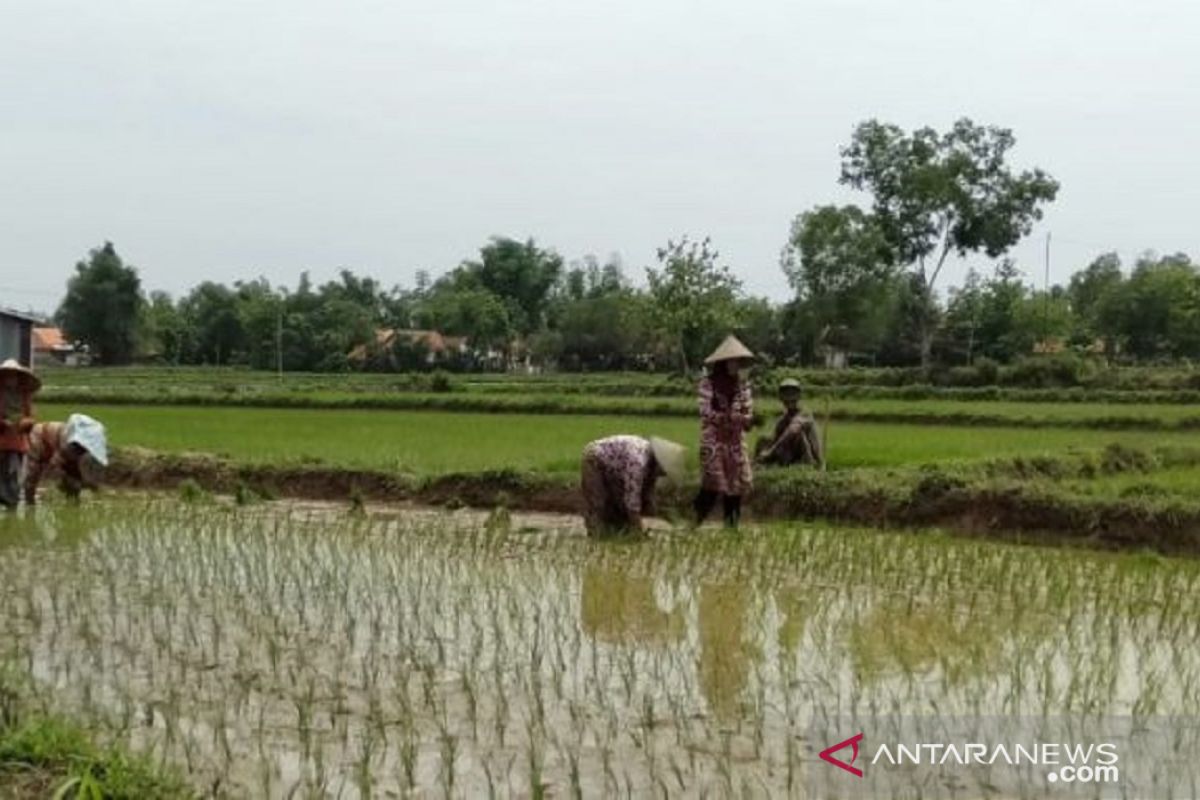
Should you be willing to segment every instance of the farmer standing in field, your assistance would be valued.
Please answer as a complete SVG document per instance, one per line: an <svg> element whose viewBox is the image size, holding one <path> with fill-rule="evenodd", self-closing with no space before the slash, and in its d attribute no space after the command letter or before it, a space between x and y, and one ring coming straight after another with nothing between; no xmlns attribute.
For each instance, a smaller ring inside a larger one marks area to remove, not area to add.
<svg viewBox="0 0 1200 800"><path fill-rule="evenodd" d="M20 496L20 476L24 457L29 448L29 434L35 423L33 416L32 398L42 383L32 372L12 358L0 363L0 504L9 509L16 509Z"/></svg>
<svg viewBox="0 0 1200 800"><path fill-rule="evenodd" d="M779 383L779 397L786 411L777 422L772 437L760 439L756 446L756 463L786 466L795 465L809 465L821 468L824 464L824 455L820 431L813 416L799 407L802 390L798 380L786 379Z"/></svg>
<svg viewBox="0 0 1200 800"><path fill-rule="evenodd" d="M745 433L753 423L753 405L750 384L741 374L755 358L754 354L734 336L729 335L705 361L707 372L699 384L699 407L701 423L700 455L702 474L701 488L693 503L697 525L704 521L720 498L723 508L724 520L727 527L736 527L740 519L742 497L752 486L752 469L745 445Z"/></svg>
<svg viewBox="0 0 1200 800"><path fill-rule="evenodd" d="M596 537L611 533L641 533L643 528L642 517L655 514L654 492L658 478L664 476L677 485L682 480L684 469L684 448L676 443L654 437L647 439L639 436L618 435L590 442L583 451L581 485L585 507L584 518L588 535Z"/></svg>
<svg viewBox="0 0 1200 800"><path fill-rule="evenodd" d="M61 489L72 499L78 499L83 488L97 489L97 485L84 475L84 464L89 458L104 468L108 464L105 427L98 421L84 414L71 414L66 423L56 422L38 423L32 428L26 470L24 492L27 505L35 505L38 485L47 470L57 468L61 474Z"/></svg>

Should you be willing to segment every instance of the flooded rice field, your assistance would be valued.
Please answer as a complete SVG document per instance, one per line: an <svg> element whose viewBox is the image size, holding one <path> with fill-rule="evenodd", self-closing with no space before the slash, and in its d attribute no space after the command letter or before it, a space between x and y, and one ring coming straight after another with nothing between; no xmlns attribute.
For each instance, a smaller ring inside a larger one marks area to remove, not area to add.
<svg viewBox="0 0 1200 800"><path fill-rule="evenodd" d="M1000 545L921 535L794 526L692 534L661 532L648 542L594 543L548 517L531 526L503 515L351 514L326 508L264 506L243 508L128 497L0 519L0 661L26 678L41 702L184 769L200 793L234 797L407 796L815 796L813 772L832 769L816 755L831 742L812 734L851 719L865 728L888 716L1139 718L1197 714L1200 704L1200 568L1195 562Z"/></svg>

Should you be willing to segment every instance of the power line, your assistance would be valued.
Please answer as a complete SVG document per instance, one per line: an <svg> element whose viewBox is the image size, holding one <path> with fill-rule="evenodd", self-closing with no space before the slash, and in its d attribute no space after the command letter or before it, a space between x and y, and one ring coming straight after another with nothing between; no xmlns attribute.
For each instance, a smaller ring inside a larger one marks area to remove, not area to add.
<svg viewBox="0 0 1200 800"><path fill-rule="evenodd" d="M0 291L8 293L47 297L57 297L61 296L62 292L56 292L37 290L7 286L0 286Z"/></svg>

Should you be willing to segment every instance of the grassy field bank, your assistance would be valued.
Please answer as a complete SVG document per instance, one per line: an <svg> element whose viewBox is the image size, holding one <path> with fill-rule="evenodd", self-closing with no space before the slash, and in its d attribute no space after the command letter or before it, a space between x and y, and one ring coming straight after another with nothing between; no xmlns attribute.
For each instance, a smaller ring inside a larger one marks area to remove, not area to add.
<svg viewBox="0 0 1200 800"><path fill-rule="evenodd" d="M528 389L479 392L380 391L377 387L363 390L325 387L232 386L227 388L162 384L140 388L118 386L50 388L43 390L39 401L53 405L82 405L187 406L351 411L355 410L428 411L557 415L619 415L665 417L696 417L695 399L689 395L613 396L605 393L551 392ZM808 407L819 416L841 421L928 425L991 426L1034 428L1071 427L1111 430L1200 430L1200 407L1183 403L1127 402L1070 402L946 399L939 396L911 399L847 396L809 398ZM763 419L778 413L778 404L769 393L760 393L756 410Z"/></svg>
<svg viewBox="0 0 1200 800"><path fill-rule="evenodd" d="M32 676L20 674L20 667L0 663L0 796L8 800L65 800L74 798L171 800L198 797L199 793L177 774L177 770L154 763L144 756L133 754L123 745L98 746L95 737L112 738L111 732L88 729L97 727L95 718L85 725L38 709L27 699ZM7 650L15 646L11 639L5 643Z"/></svg>
<svg viewBox="0 0 1200 800"><path fill-rule="evenodd" d="M687 445L694 460L699 427L694 419L591 415L530 415L294 409L212 408L144 406L68 405L42 403L38 412L45 418L64 418L73 411L87 412L107 423L113 442L169 452L208 452L251 463L314 463L376 469L416 475L503 469L577 474L580 450L593 438L618 433L664 436ZM935 425L921 426L834 422L827 431L831 470L868 466L902 466L1015 455L1060 455L1072 449L1099 449L1112 443L1150 448L1164 442L1162 433L1055 428L1041 430ZM1174 434L1170 442L1200 445L1200 431Z"/></svg>
<svg viewBox="0 0 1200 800"><path fill-rule="evenodd" d="M688 445L695 476L696 412L689 382L674 377L633 374L514 376L500 375L287 375L203 369L50 371L39 414L47 419L85 410L107 422L115 444L149 449L113 472L127 485L163 487L193 476L208 488L339 499L352 495L491 506L498 503L550 510L577 511L576 480L579 454L586 441L613 433L657 434ZM1157 456L1162 447L1200 448L1200 407L1183 402L1197 393L1183 372L1159 381L1153 372L1138 372L1148 389L1125 379L1049 391L1009 386L944 388L915 384L890 372L845 372L846 384L830 384L833 373L806 374L827 395L809 398L809 406L828 426L829 474L761 472L750 512L773 517L822 517L878 525L936 524L974 531L1033 530L1125 546L1147 546L1175 552L1200 552L1200 467ZM1067 475L1058 470L990 474L978 467L986 460L1027 463L1068 460L1114 447L1144 454L1132 467ZM779 410L777 402L760 392L756 409L767 423ZM206 453L216 459L179 459L181 453ZM685 508L687 487L674 498L677 509ZM1090 402L1091 397L1118 398L1120 402Z"/></svg>
<svg viewBox="0 0 1200 800"><path fill-rule="evenodd" d="M589 440L614 433L661 435L688 445L692 479L665 499L664 507L683 518L696 478L696 422L679 418L324 410L110 406L58 407L45 403L42 414L63 417L71 410L83 410L105 421L119 452L107 480L126 486L169 489L187 481L215 491L342 500L353 498L579 512L577 481L580 451ZM758 518L822 518L882 526L936 525L975 532L1025 531L1034 536L1087 541L1105 545L1200 553L1200 456L1200 434L1053 428L1042 429L833 423L828 427L829 471L759 470L747 513Z"/></svg>
<svg viewBox="0 0 1200 800"><path fill-rule="evenodd" d="M1159 392L1165 395L1200 391L1200 370L1194 366L1106 366L1096 363L1081 365L1068 358L1066 365L1053 359L1027 359L1022 365L992 369L940 369L929 373L918 368L856 368L841 370L790 368L756 369L753 376L765 384L773 384L782 377L793 377L812 388L832 391L863 390L961 392L965 398L973 393L1004 392L1132 393ZM457 389L472 387L500 390L530 387L605 390L626 394L687 392L693 382L676 374L633 372L574 373L553 371L530 376L501 373L347 373L286 373L283 380L287 385L398 389L427 387L434 381L451 384ZM40 369L51 386L172 384L252 386L280 385L278 374L235 367L181 367L155 366L76 369L42 365Z"/></svg>

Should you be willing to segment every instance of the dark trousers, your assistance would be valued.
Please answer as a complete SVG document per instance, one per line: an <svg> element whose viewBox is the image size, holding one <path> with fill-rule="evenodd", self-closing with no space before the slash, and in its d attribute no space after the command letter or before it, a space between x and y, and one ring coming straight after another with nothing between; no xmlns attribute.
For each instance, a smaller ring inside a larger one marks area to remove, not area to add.
<svg viewBox="0 0 1200 800"><path fill-rule="evenodd" d="M725 525L732 528L737 527L740 520L741 502L741 495L723 495L717 492L705 489L701 489L692 503L696 516L696 523L700 524L706 519L716 505L717 500L721 499Z"/></svg>
<svg viewBox="0 0 1200 800"><path fill-rule="evenodd" d="M20 476L24 456L21 452L11 451L0 451L0 506L10 509L15 509L19 503L20 495Z"/></svg>

